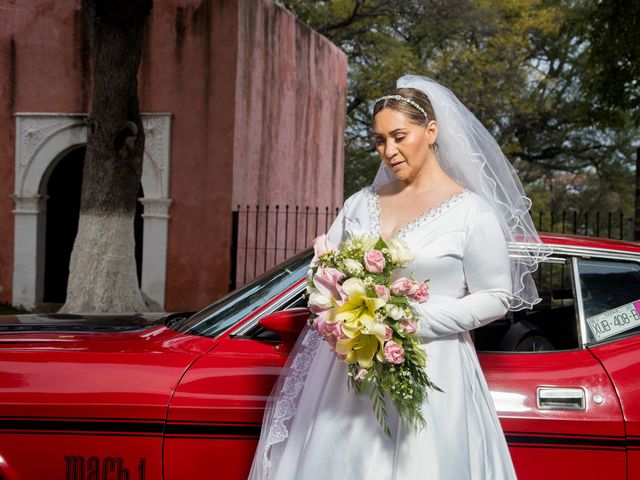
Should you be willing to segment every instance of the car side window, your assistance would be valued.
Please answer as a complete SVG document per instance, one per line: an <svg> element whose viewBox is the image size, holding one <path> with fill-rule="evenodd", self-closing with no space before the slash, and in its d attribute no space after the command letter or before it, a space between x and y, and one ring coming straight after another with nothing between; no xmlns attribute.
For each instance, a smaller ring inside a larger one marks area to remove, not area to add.
<svg viewBox="0 0 640 480"><path fill-rule="evenodd" d="M616 336L632 334L640 332L640 264L635 262L599 259L577 259L587 336L587 342L591 343Z"/></svg>
<svg viewBox="0 0 640 480"><path fill-rule="evenodd" d="M567 257L555 256L539 265L533 276L541 301L532 308L508 313L503 319L499 319L473 331L476 350L480 352L532 352L575 349L579 347L578 326L578 319L576 312L575 290L573 287L571 263Z"/></svg>
<svg viewBox="0 0 640 480"><path fill-rule="evenodd" d="M216 302L173 326L171 327L178 332L193 335L206 336L214 338L226 330L232 327L277 295L281 293L304 277L308 269L312 252L304 251L261 275L247 284L223 297Z"/></svg>

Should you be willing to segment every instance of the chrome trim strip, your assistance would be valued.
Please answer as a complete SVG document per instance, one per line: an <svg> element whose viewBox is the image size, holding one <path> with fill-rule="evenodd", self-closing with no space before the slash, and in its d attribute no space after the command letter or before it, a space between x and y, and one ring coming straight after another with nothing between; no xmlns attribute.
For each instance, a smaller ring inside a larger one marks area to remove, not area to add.
<svg viewBox="0 0 640 480"><path fill-rule="evenodd" d="M587 247L566 245L544 244L552 248L553 254L564 255L576 255L586 257L597 256L603 258L638 261L640 261L640 252L622 252L617 250L595 247ZM509 250L515 254L519 252L530 252L539 248L537 244L531 244L508 242Z"/></svg>
<svg viewBox="0 0 640 480"><path fill-rule="evenodd" d="M551 253L555 252L555 247L553 244L543 243L536 243L514 242L507 242L508 249L515 250L540 251L545 251Z"/></svg>
<svg viewBox="0 0 640 480"><path fill-rule="evenodd" d="M578 269L578 258L574 256L571 258L575 300L576 306L576 312L578 315L578 336L580 343L580 348L584 349L587 343L587 339L586 322L585 318L582 293Z"/></svg>
<svg viewBox="0 0 640 480"><path fill-rule="evenodd" d="M299 286L294 288L287 294L274 303L269 307L246 323L231 331L230 336L243 335L246 333L256 325L260 319L276 311L289 302L298 295L305 289L305 284L304 282Z"/></svg>
<svg viewBox="0 0 640 480"><path fill-rule="evenodd" d="M566 258L562 257L553 257L549 256L551 257L545 257L544 262L544 263L561 264L563 265L566 264ZM510 253L509 256L512 258L516 258L530 259L530 257L525 255L521 255L515 254Z"/></svg>

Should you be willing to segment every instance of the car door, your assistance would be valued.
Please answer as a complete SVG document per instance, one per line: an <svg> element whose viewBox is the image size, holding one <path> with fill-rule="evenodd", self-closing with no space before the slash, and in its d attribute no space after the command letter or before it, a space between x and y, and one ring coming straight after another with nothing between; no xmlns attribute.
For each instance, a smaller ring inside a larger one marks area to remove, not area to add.
<svg viewBox="0 0 640 480"><path fill-rule="evenodd" d="M475 331L474 336L480 362L491 392L510 450L520 480L545 478L626 479L626 452L622 414L614 386L599 360L583 344L580 323L580 292L575 283L575 260L569 255L562 255L562 248L557 248L556 255L540 266L534 276L542 301L531 310L512 312L504 319L495 321Z"/></svg>
<svg viewBox="0 0 640 480"><path fill-rule="evenodd" d="M583 297L585 333L588 348L603 365L616 388L625 421L628 468L628 478L640 478L640 353L640 314L637 309L640 304L640 262L632 260L593 258L579 258L576 263Z"/></svg>
<svg viewBox="0 0 640 480"><path fill-rule="evenodd" d="M195 316L191 326L178 327L180 332L217 337L216 347L197 360L182 378L170 403L164 441L164 480L197 479L239 480L247 477L259 437L266 400L288 356L286 351L280 351L281 337L260 325L258 321L275 312L288 311L295 317L295 324L302 326L309 314L308 310L299 308L304 285L301 280L306 272L311 256L305 254L283 264L259 278L239 291L222 300L222 306Z"/></svg>

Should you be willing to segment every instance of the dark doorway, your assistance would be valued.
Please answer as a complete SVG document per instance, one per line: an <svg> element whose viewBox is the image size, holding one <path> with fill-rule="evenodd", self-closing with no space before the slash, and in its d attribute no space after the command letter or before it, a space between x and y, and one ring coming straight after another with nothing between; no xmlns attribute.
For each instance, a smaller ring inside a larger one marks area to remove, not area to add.
<svg viewBox="0 0 640 480"><path fill-rule="evenodd" d="M44 282L43 303L65 303L66 295L70 257L78 226L83 167L86 148L81 147L71 151L60 160L51 173L46 186L47 203ZM137 201L134 225L136 266L139 286L141 281L143 226L142 211L142 205ZM143 197L142 186L140 186L139 197Z"/></svg>

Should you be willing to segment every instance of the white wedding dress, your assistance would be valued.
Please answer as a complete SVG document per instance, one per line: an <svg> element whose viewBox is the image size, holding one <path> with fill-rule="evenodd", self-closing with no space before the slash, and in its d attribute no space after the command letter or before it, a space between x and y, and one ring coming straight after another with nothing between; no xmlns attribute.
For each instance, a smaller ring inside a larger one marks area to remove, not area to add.
<svg viewBox="0 0 640 480"><path fill-rule="evenodd" d="M421 315L418 332L428 356L427 374L444 392L432 391L422 409L428 426L416 435L402 424L391 402L387 401L388 423L393 437L386 437L375 418L368 395L358 396L347 388L346 367L312 329L306 326L297 343L304 343L313 355L300 354L293 367L294 373L286 386L297 395L296 409L287 398L275 409L276 420L271 432L262 432L250 478L286 480L412 480L416 479L443 480L512 480L516 476L505 438L470 336L468 331L505 315L511 298L511 280L507 247L495 214L480 196L467 189L417 218L395 235L408 243L415 258L401 273L417 280L429 279L430 299L424 304L412 303ZM338 244L349 231L367 232L377 237L380 233L380 210L378 197L372 187L367 187L348 198L328 233L331 243ZM278 461L268 468L257 468L256 458L264 454L266 445L278 450Z"/></svg>

